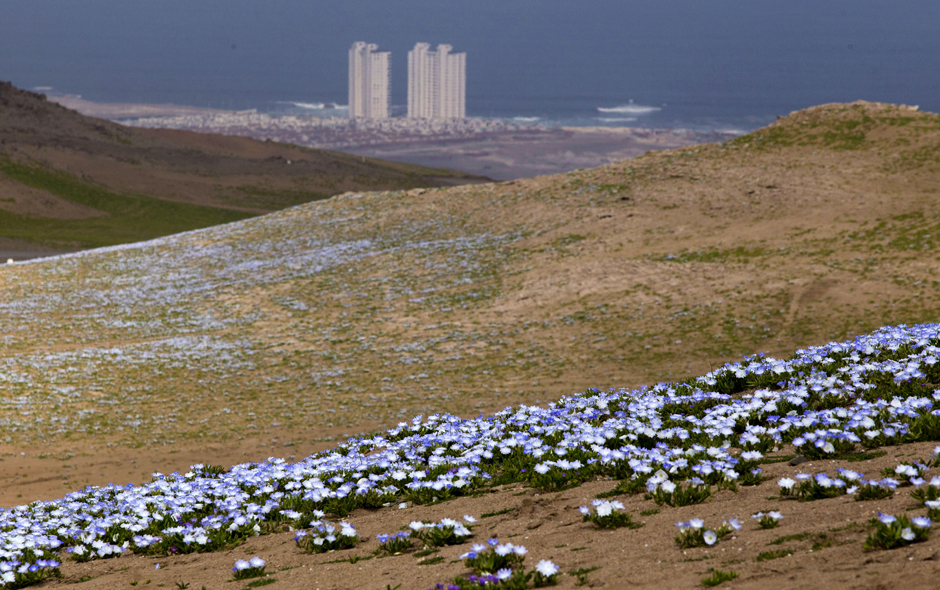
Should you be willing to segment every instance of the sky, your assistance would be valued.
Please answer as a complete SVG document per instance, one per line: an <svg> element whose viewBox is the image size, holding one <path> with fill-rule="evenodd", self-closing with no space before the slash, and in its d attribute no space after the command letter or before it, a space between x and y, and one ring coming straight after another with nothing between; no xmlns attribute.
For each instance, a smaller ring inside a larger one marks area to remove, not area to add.
<svg viewBox="0 0 940 590"><path fill-rule="evenodd" d="M365 39L393 53L393 104L405 104L407 51L417 42L447 43L468 54L468 112L480 114L614 106L632 99L641 104L673 104L672 111L767 116L825 102L861 99L913 104L940 111L940 3L935 0L387 0L162 0L156 3L121 0L0 0L0 78L25 88L43 86L96 101L163 102L242 109L277 100L346 101L347 51L352 42Z"/></svg>

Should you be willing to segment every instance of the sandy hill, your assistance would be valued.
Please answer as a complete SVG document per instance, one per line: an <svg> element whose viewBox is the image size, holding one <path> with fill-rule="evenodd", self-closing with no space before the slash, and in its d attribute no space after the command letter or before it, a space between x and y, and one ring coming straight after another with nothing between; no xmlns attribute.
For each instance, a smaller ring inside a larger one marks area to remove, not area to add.
<svg viewBox="0 0 940 590"><path fill-rule="evenodd" d="M199 462L226 466L273 456L298 459L353 434L389 428L418 414L445 412L468 418L520 403L545 405L565 394L695 378L729 361L762 352L787 359L798 348L854 337L883 325L934 321L940 307L937 194L940 178L940 116L888 104L828 104L794 114L731 142L661 152L592 170L505 183L367 193L355 192L252 219L155 240L0 268L4 446L4 504L58 496L81 485L148 481L153 470L167 473ZM628 573L638 584L660 585L672 571L693 586L711 568L734 567L736 558L705 552L669 555L666 570L658 565L680 519L750 518L741 510L777 510L781 505L773 483L725 493L709 505L663 510L638 495L622 494L634 515L645 513L649 536L621 531L604 538L544 524L576 525L569 512L614 485L595 479L574 490L550 493L508 484L493 494L412 510L406 519L510 514L484 528L538 547L571 571L602 565L602 573L584 575L614 589ZM885 504L856 504L846 497L827 500L828 514L849 524L820 519L814 505L789 503L786 515L802 558L754 566L773 534L732 546L746 564L744 585L802 585L797 573L814 571L836 553L849 567L868 571L860 586L914 559L906 585L930 568L937 543L868 563L859 548L874 509L904 513L906 495L899 494ZM930 434L882 455L861 456L867 475L931 454ZM722 394L754 394L754 387L780 387L746 372L702 388ZM461 570L454 547L405 585L445 579ZM413 556L401 561L374 560L365 570L373 581L394 570L393 586L415 569ZM626 551L626 543L643 543L641 572L610 566L609 550ZM388 510L373 513L355 512L378 534L408 523ZM114 582L108 562L94 562L69 577L99 576L98 588ZM918 382L916 390L889 390L902 401L937 385L936 375L921 378L914 372L902 378ZM341 587L354 565L325 566L324 587ZM937 339L931 335L890 351L902 361ZM180 557L169 563L194 576L209 563ZM787 463L768 463L764 470L775 478L794 475ZM837 570L832 582L851 588L853 572ZM270 537L261 537L244 551L272 550ZM833 387L823 369L801 375ZM565 424L593 425L600 414L573 418ZM142 580L152 561L142 560L131 573ZM214 557L216 565L243 555L239 549ZM817 462L813 472L852 465ZM562 404L582 412L584 395ZM896 362L872 348L872 362ZM430 461L428 445L409 452ZM796 453L790 440L774 456ZM159 583L190 582L169 573ZM806 557L808 551L830 548L832 553ZM570 573L563 584L573 588L578 576ZM805 361L824 363L826 351ZM313 569L303 584L319 583ZM693 418L709 415L710 401ZM814 411L834 408L815 401Z"/></svg>
<svg viewBox="0 0 940 590"><path fill-rule="evenodd" d="M238 219L328 197L349 190L401 189L453 185L486 180L469 174L382 161L326 151L239 138L176 131L138 129L80 115L38 95L0 82L0 235L10 244L25 248L37 244L65 248L85 248L145 239Z"/></svg>

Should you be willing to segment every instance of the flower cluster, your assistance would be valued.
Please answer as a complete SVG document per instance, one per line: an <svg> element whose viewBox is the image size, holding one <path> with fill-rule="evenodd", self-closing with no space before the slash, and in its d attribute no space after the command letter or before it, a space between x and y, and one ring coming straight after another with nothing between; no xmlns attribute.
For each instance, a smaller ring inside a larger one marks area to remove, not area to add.
<svg viewBox="0 0 940 590"><path fill-rule="evenodd" d="M422 541L425 545L437 547L462 543L473 534L463 523L449 518L445 518L437 523L431 523L415 521L409 524L412 536ZM468 523L476 522L473 517L464 516Z"/></svg>
<svg viewBox="0 0 940 590"><path fill-rule="evenodd" d="M240 580L263 576L266 574L265 569L265 560L257 556L247 560L237 560L233 568L233 579Z"/></svg>
<svg viewBox="0 0 940 590"><path fill-rule="evenodd" d="M680 549L713 545L734 530L738 530L742 527L736 519L732 518L727 520L723 521L722 525L713 530L705 529L703 519L692 519L688 522L682 522L675 524L681 530L674 540Z"/></svg>
<svg viewBox="0 0 940 590"><path fill-rule="evenodd" d="M42 553L36 553L28 548L24 553L24 561L16 560L0 561L0 584L6 587L15 588L20 588L38 583L49 577L59 577L60 573L58 568L61 564L53 559L42 557Z"/></svg>
<svg viewBox="0 0 940 590"><path fill-rule="evenodd" d="M322 553L330 551L355 547L359 541L359 534L351 524L344 522L339 523L340 530L336 532L336 526L326 522L315 521L311 525L311 533L303 530L296 532L295 541L298 547L308 553Z"/></svg>
<svg viewBox="0 0 940 590"><path fill-rule="evenodd" d="M591 522L601 528L609 528L613 529L622 527L637 528L641 527L643 523L633 523L631 513L624 512L625 508L621 502L596 499L592 501L593 511L586 506L579 507L579 510L583 516L583 522Z"/></svg>
<svg viewBox="0 0 940 590"><path fill-rule="evenodd" d="M527 553L526 547L510 543L500 544L497 539L491 538L484 544L475 544L470 551L460 556L466 566L472 569L478 574L492 574L504 570L509 570L522 564Z"/></svg>
<svg viewBox="0 0 940 590"><path fill-rule="evenodd" d="M758 521L758 526L762 529L768 529L775 528L779 525L779 521L784 517L779 511L768 511L767 513L759 512L752 515L752 517Z"/></svg>
<svg viewBox="0 0 940 590"><path fill-rule="evenodd" d="M831 478L825 473L817 473L815 476L798 472L794 479L784 478L778 481L781 496L793 496L802 501L808 501L835 497L846 493L847 489L846 483L843 479Z"/></svg>
<svg viewBox="0 0 940 590"><path fill-rule="evenodd" d="M392 535L384 534L380 534L376 535L376 540L378 541L380 550L392 555L399 554L406 551L411 548L412 544L411 537L411 531L401 531Z"/></svg>
<svg viewBox="0 0 940 590"><path fill-rule="evenodd" d="M706 501L711 494L711 488L700 477L694 477L683 483L675 483L666 478L665 473L660 470L661 477L654 476L647 480L647 499L651 499L661 506L665 504L672 507L692 505Z"/></svg>
<svg viewBox="0 0 940 590"><path fill-rule="evenodd" d="M921 477L928 469L928 465L921 463L909 463L903 462L891 470L886 468L882 474L888 478L897 478L899 486L909 486L911 485L918 486L922 485L925 480Z"/></svg>
<svg viewBox="0 0 940 590"><path fill-rule="evenodd" d="M916 517L910 519L906 516L895 517L891 515L879 513L878 519L872 519L873 530L865 540L864 546L865 550L882 549L892 549L928 540L932 521L927 517Z"/></svg>
<svg viewBox="0 0 940 590"><path fill-rule="evenodd" d="M549 560L541 560L532 571L526 572L523 563L528 550L523 546L510 543L500 544L496 538L488 540L486 544L475 544L471 551L462 555L465 565L473 570L475 574L457 577L451 585L438 584L430 590L446 589L451 590L456 589L461 590L473 588L492 587L504 590L525 590L531 580L535 588L557 584L559 568Z"/></svg>

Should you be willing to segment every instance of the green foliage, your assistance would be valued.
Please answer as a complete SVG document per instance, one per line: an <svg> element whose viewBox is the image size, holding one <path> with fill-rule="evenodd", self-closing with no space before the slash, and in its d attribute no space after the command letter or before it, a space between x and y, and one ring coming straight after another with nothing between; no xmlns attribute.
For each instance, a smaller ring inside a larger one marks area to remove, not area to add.
<svg viewBox="0 0 940 590"><path fill-rule="evenodd" d="M907 516L903 515L890 522L885 522L879 518L872 519L871 524L873 528L866 539L863 546L867 550L888 550L906 546L912 544L926 541L929 537L930 529L929 524L925 526L916 526Z"/></svg>
<svg viewBox="0 0 940 590"><path fill-rule="evenodd" d="M701 583L706 586L712 587L720 585L720 584L737 578L739 574L733 571L724 571L715 569L710 576L701 580Z"/></svg>
<svg viewBox="0 0 940 590"><path fill-rule="evenodd" d="M820 484L815 477L801 481L792 488L780 487L780 495L787 497L795 497L802 501L811 501L836 497L844 494L846 488L843 486L832 485L826 486Z"/></svg>
<svg viewBox="0 0 940 590"><path fill-rule="evenodd" d="M595 510L584 513L585 508L582 508L583 518L583 522L590 522L601 528L606 528L613 529L625 527L633 529L642 527L644 523L637 523L633 521L630 513L624 511L623 505L619 502L608 502L604 501L594 506Z"/></svg>
<svg viewBox="0 0 940 590"><path fill-rule="evenodd" d="M660 486L652 492L646 494L646 499L652 499L659 506L666 505L673 507L685 506L703 503L711 496L711 490L710 486L703 484L694 484L690 482L684 486L680 483L675 485L675 489L671 492L667 492Z"/></svg>
<svg viewBox="0 0 940 590"><path fill-rule="evenodd" d="M875 485L868 483L859 487L854 496L856 501L863 501L878 500L888 498L894 495L894 490L887 486Z"/></svg>
<svg viewBox="0 0 940 590"><path fill-rule="evenodd" d="M675 541L680 549L699 547L709 545L716 543L732 532L732 528L728 521L724 521L722 525L712 530L707 529L703 526L705 525L694 527L687 523L680 527L680 533L675 537ZM714 536L709 543L709 533L713 533Z"/></svg>
<svg viewBox="0 0 940 590"><path fill-rule="evenodd" d="M434 547L438 547L455 545L463 543L472 536L466 528L459 523L451 524L445 524L424 523L424 528L412 530L412 537L419 539L427 546Z"/></svg>
<svg viewBox="0 0 940 590"><path fill-rule="evenodd" d="M779 550L775 550L760 552L754 560L758 562L771 560L786 557L793 554L793 550L784 549Z"/></svg>
<svg viewBox="0 0 940 590"><path fill-rule="evenodd" d="M103 216L80 219L55 219L33 216L26 216L0 210L0 234L10 238L17 238L52 246L99 247L151 239L162 236L244 219L253 216L248 213L163 200L139 195L119 195L79 179L69 174L38 166L29 166L0 157L0 171L12 180L102 212Z"/></svg>
<svg viewBox="0 0 940 590"><path fill-rule="evenodd" d="M464 560L464 564L478 574L489 574L494 573L501 569L507 568L511 569L522 565L526 556L510 551L501 556L496 550L492 545L485 550L477 552L470 552Z"/></svg>

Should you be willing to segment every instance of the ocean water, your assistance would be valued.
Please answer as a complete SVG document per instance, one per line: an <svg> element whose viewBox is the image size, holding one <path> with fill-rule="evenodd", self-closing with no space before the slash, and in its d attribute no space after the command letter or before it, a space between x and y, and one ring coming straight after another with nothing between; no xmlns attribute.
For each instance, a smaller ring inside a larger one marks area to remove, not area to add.
<svg viewBox="0 0 940 590"><path fill-rule="evenodd" d="M96 101L170 103L240 110L254 108L262 112L342 116L347 102L347 50L354 41L367 40L392 53L392 113L405 113L408 51L417 42L448 43L467 54L467 115L555 125L602 125L739 130L754 129L792 111L821 103L867 100L921 105L923 110L940 111L940 3L935 0L721 0L447 0L347 0L330 3L301 0L167 0L157 3L136 3L119 0L5 0L0 3L0 78L26 88L43 88Z"/></svg>

